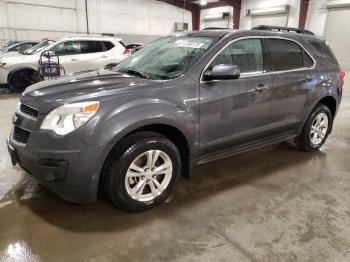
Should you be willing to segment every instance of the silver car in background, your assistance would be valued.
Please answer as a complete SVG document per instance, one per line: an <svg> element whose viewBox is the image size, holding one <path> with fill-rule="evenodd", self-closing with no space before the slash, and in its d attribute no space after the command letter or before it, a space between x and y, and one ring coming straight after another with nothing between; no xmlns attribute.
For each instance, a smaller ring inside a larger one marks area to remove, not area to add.
<svg viewBox="0 0 350 262"><path fill-rule="evenodd" d="M16 88L24 88L39 81L39 60L43 51L53 51L59 57L59 61L64 70L65 74L69 74L83 71L99 69L109 65L117 63L125 58L124 53L125 48L120 39L112 37L96 36L71 36L51 39L47 39L22 53L17 53L13 55L0 55L0 84L8 84Z"/></svg>

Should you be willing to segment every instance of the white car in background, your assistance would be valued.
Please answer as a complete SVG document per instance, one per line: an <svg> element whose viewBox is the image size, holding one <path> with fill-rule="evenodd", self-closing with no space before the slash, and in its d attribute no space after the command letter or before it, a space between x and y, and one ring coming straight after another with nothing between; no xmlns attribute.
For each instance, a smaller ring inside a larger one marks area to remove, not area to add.
<svg viewBox="0 0 350 262"><path fill-rule="evenodd" d="M24 88L40 80L39 69L39 63L40 57L43 51L53 51L59 58L60 65L63 66L65 74L69 74L83 71L99 69L118 63L125 58L124 54L125 46L119 38L100 36L71 36L54 39L48 39L29 49L20 54L12 56L0 56L0 84L8 84L16 88Z"/></svg>

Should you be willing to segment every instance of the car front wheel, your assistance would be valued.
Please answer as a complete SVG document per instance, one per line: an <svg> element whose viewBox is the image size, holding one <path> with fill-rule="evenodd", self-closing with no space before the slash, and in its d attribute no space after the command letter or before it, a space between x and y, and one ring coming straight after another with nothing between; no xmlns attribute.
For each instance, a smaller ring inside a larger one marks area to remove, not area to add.
<svg viewBox="0 0 350 262"><path fill-rule="evenodd" d="M181 161L180 154L176 146L168 139L156 133L150 132L141 132L128 137L115 148L109 157L106 164L104 176L104 182L105 188L110 198L116 206L123 210L131 212L138 212L158 205L167 199L175 189L175 185L180 172Z"/></svg>

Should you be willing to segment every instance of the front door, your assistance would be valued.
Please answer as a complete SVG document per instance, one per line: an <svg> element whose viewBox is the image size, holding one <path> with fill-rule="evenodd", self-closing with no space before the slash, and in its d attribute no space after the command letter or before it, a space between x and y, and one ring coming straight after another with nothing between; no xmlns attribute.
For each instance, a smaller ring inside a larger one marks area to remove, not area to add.
<svg viewBox="0 0 350 262"><path fill-rule="evenodd" d="M65 74L68 74L77 72L82 71L81 66L81 57L80 46L78 41L73 41L70 40L59 43L52 48L51 51L54 51L57 56L59 57L59 61L62 66L63 66Z"/></svg>
<svg viewBox="0 0 350 262"><path fill-rule="evenodd" d="M223 149L257 139L263 135L269 122L269 116L271 104L271 94L269 88L271 81L270 76L264 73L264 39L255 38L248 38L233 42L218 54L206 70L211 70L215 65L222 64L230 64L238 66L241 72L240 79L205 81L201 81L200 88L200 153L204 154Z"/></svg>

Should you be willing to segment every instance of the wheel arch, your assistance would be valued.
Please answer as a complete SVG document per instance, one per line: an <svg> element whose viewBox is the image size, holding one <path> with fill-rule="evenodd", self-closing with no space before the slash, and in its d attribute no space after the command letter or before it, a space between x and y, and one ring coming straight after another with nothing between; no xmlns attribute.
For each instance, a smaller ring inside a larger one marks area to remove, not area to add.
<svg viewBox="0 0 350 262"><path fill-rule="evenodd" d="M34 67L27 66L25 67L21 67L12 69L9 73L7 77L7 83L11 84L10 83L11 79L16 73L23 71L31 71L39 74L39 73L38 69Z"/></svg>
<svg viewBox="0 0 350 262"><path fill-rule="evenodd" d="M181 157L182 167L181 173L183 177L188 178L190 177L190 168L191 150L189 142L189 139L183 131L173 125L169 124L161 123L155 123L153 124L149 124L135 127L116 139L116 141L112 141L110 145L107 150L102 169L102 174L106 162L108 157L115 148L120 144L122 140L129 136L134 134L140 132L148 131L157 133L165 137L175 144L178 149L179 149Z"/></svg>
<svg viewBox="0 0 350 262"><path fill-rule="evenodd" d="M100 170L97 189L100 190L101 189L102 181L105 171L106 164L111 154L116 147L120 144L122 140L129 136L140 132L149 131L157 133L162 135L171 141L176 145L180 152L181 158L181 176L189 179L191 175L191 171L190 158L191 152L190 145L186 136L183 131L176 127L172 125L160 123L156 123L137 127L131 130L124 134L115 141L112 142L107 148L102 160L103 163Z"/></svg>
<svg viewBox="0 0 350 262"><path fill-rule="evenodd" d="M330 110L332 114L332 116L333 120L335 116L337 111L337 103L335 98L331 96L326 96L321 99L320 99L316 105L318 104L322 104L327 106Z"/></svg>
<svg viewBox="0 0 350 262"><path fill-rule="evenodd" d="M326 95L326 96L316 100L314 104L310 107L309 108L308 112L304 115L306 116L304 120L303 119L303 123L300 127L299 133L302 132L303 129L309 117L315 108L320 104L327 106L330 109L332 116L333 121L337 111L337 101L334 97L330 95ZM331 126L331 130L329 131L332 131L333 124Z"/></svg>

